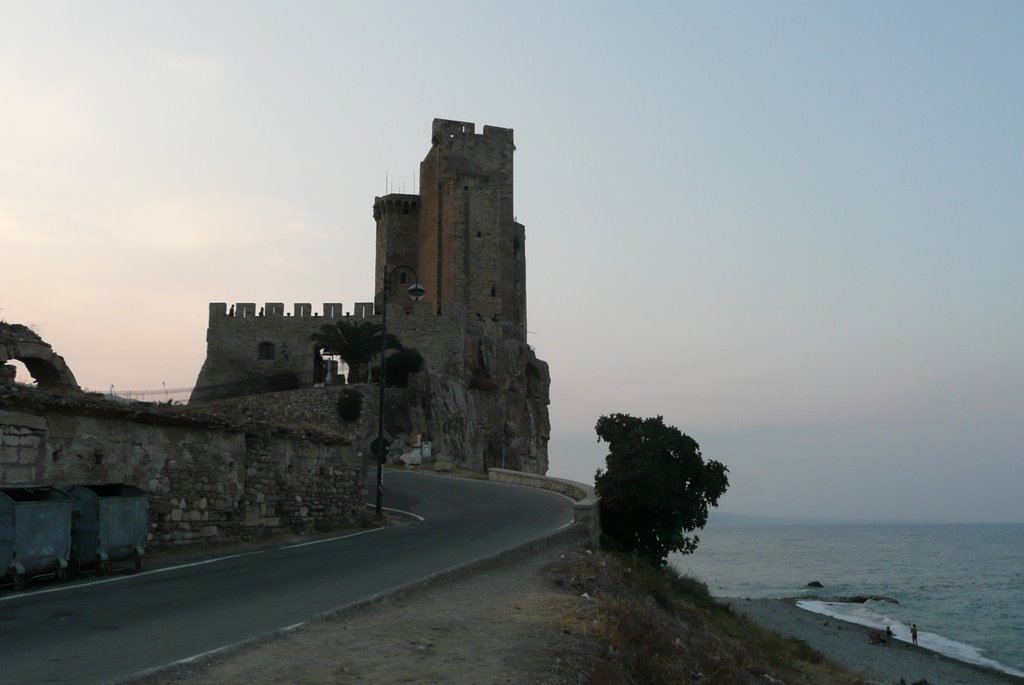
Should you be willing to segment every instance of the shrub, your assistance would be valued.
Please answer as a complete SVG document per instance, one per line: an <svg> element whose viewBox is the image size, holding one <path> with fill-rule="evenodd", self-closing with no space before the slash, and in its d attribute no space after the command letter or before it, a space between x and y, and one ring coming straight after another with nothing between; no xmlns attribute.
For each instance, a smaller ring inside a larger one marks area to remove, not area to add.
<svg viewBox="0 0 1024 685"><path fill-rule="evenodd" d="M407 387L409 374L421 371L424 361L422 354L414 348L403 348L393 353L385 359L384 374L386 385L401 387Z"/></svg>
<svg viewBox="0 0 1024 685"><path fill-rule="evenodd" d="M337 409L338 416L346 421L353 421L360 418L363 398L361 393L357 390L353 388L345 388L338 394Z"/></svg>

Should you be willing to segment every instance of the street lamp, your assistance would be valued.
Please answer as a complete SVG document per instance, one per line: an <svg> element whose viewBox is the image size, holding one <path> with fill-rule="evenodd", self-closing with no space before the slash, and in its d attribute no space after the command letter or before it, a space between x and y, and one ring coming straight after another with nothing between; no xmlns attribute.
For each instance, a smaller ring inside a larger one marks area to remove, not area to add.
<svg viewBox="0 0 1024 685"><path fill-rule="evenodd" d="M387 452L387 448L384 438L384 407L385 381L384 364L387 345L387 313L391 279L397 271L403 270L411 272L413 284L408 287L409 298L417 302L424 296L425 290L418 280L418 276L414 268L407 266L396 266L389 269L385 263L383 273L381 345L381 358L379 398L378 435L376 442L377 471L376 515L380 517L382 513L383 479L383 464Z"/></svg>

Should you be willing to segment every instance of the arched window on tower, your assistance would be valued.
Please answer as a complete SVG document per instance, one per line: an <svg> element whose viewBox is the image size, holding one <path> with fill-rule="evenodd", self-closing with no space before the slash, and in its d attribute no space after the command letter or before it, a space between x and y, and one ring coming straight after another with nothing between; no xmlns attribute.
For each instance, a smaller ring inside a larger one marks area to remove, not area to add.
<svg viewBox="0 0 1024 685"><path fill-rule="evenodd" d="M264 341L260 343L258 347L258 360L273 360L275 357L275 349L273 343Z"/></svg>

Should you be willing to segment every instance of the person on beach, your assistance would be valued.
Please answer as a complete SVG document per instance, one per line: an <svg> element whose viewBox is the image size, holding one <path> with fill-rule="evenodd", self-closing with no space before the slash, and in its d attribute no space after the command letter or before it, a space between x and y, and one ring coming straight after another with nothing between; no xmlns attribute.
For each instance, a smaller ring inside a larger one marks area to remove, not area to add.
<svg viewBox="0 0 1024 685"><path fill-rule="evenodd" d="M911 632L912 642L914 646L918 646L918 630L916 624L912 624Z"/></svg>
<svg viewBox="0 0 1024 685"><path fill-rule="evenodd" d="M893 638L893 632L891 628L891 626L886 626L886 635L888 640L892 640Z"/></svg>

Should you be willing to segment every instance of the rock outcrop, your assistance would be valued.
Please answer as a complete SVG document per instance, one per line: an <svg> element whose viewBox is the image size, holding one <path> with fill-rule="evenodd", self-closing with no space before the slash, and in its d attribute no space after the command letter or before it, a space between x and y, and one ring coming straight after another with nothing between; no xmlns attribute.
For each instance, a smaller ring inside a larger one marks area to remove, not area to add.
<svg viewBox="0 0 1024 685"><path fill-rule="evenodd" d="M434 459L448 460L461 467L482 472L492 467L506 468L544 474L548 466L547 444L550 436L550 423L548 413L550 379L548 365L539 359L527 344L518 340L475 336L468 339L466 355L467 382L428 370L411 376L406 402L410 429L431 439Z"/></svg>

